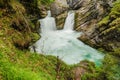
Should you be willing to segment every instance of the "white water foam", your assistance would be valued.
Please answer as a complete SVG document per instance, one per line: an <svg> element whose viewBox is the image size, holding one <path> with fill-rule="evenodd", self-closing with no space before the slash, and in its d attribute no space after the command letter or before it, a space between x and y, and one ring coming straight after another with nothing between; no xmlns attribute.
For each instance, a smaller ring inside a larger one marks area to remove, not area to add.
<svg viewBox="0 0 120 80"><path fill-rule="evenodd" d="M38 53L41 53L47 55L60 56L58 57L66 63L69 64L74 64L78 63L82 60L87 60L97 63L95 64L99 64L101 63L101 59L103 59L104 55L99 52L96 50L87 45L84 44L84 43L77 39L77 37L79 37L81 33L82 32L77 32L73 30L74 24L74 17L75 13L72 11L68 12L68 15L65 22L64 29L62 30L57 30L56 27L55 19L52 16L51 18L51 14L49 10L48 12L48 16L43 19L41 19L39 20L41 24L41 34L40 32L41 36L41 40L40 38L36 43L31 46L30 47L32 52L34 52L34 51ZM33 48L34 45L34 50Z"/></svg>

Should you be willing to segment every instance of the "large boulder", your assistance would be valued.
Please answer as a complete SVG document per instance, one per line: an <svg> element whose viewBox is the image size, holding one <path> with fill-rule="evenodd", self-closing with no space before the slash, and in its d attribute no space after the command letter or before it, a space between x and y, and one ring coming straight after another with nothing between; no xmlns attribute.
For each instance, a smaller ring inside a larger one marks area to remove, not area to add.
<svg viewBox="0 0 120 80"><path fill-rule="evenodd" d="M66 0L55 0L55 2L51 4L51 10L52 14L54 17L62 13L68 9L68 6Z"/></svg>

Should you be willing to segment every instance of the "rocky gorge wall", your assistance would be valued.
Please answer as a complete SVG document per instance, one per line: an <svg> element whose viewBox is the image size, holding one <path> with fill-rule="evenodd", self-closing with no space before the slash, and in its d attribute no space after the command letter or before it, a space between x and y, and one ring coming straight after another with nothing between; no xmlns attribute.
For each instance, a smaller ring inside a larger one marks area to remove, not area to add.
<svg viewBox="0 0 120 80"><path fill-rule="evenodd" d="M79 39L88 44L92 46L97 48L98 47L102 47L107 50L109 51L113 51L115 47L116 48L119 48L120 42L119 44L120 40L119 37L113 38L117 35L118 37L120 34L118 30L115 30L119 27L114 27L114 29L111 29L111 27L109 27L113 20L111 20L110 18L106 20L111 21L109 22L104 25L103 23L102 25L103 18L110 15L112 11L112 7L113 9L115 6L114 1L117 1L115 0L56 0L51 6L52 15L55 17L56 17L57 27L58 29L62 29L64 24L65 19L67 15L67 11L70 10L74 10L76 14L75 23L75 27L73 28L77 31L82 31L84 33ZM116 16L116 18L114 20L117 19L118 21L119 17L119 16ZM117 11L118 13L120 12L118 9ZM107 32L104 34L102 33ZM120 25L118 24L117 24L118 26ZM118 15L120 14L116 14ZM118 1L119 3L119 0Z"/></svg>

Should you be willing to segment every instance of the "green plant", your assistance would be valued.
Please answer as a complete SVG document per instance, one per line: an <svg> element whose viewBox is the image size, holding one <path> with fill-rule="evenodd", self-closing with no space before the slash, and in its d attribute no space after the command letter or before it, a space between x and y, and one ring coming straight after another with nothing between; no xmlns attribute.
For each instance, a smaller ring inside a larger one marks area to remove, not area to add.
<svg viewBox="0 0 120 80"><path fill-rule="evenodd" d="M49 4L55 0L41 0L41 3L44 4Z"/></svg>

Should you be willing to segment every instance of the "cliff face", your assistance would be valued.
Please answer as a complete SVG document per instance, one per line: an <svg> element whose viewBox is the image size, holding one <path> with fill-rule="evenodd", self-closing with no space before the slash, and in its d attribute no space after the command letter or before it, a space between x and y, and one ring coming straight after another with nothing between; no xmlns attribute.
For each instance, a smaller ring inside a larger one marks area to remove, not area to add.
<svg viewBox="0 0 120 80"><path fill-rule="evenodd" d="M105 17L98 23L96 28L94 32L93 31L93 36L90 37L94 40L95 40L98 45L103 47L108 50L112 51L116 51L115 50L120 48L120 0L119 0L115 2L108 15Z"/></svg>
<svg viewBox="0 0 120 80"><path fill-rule="evenodd" d="M91 26L90 24L94 25L98 23L97 22L101 20L106 14L107 16L107 14L112 6L112 1L96 0L63 0L60 2L59 0L55 0L57 1L51 5L51 9L52 13L55 13L52 15L57 17L55 18L59 20L58 23L61 22L61 19L58 19L58 17L62 17L66 18L61 14L65 14L66 11L71 10L75 10L76 14L76 21L75 30L79 31L83 30L81 31L85 31L86 26L88 28L87 26ZM61 2L65 3L67 4L62 4ZM59 27L59 24L58 25Z"/></svg>
<svg viewBox="0 0 120 80"><path fill-rule="evenodd" d="M84 34L83 38L80 38L84 41L85 40L89 43L96 46L97 47L102 47L107 50L110 51L116 51L116 49L119 50L120 46L120 37L119 39L120 33L119 29L120 27L120 22L119 24L120 20L119 22L120 14L120 2L119 0L115 2L109 11L107 15L104 15L106 16L101 19L103 20L99 20L96 25L92 33L93 34L88 35L87 33L87 38Z"/></svg>
<svg viewBox="0 0 120 80"><path fill-rule="evenodd" d="M51 9L53 13L54 12L53 16L55 16L57 21L57 25L58 29L62 29L63 27L64 22L67 14L66 14L68 10L75 10L76 14L75 23L75 27L73 28L77 31L82 31L84 34L78 39L80 39L84 42L94 47L102 47L107 50L112 50L117 47L119 47L119 40L120 40L118 36L120 35L119 30L117 26L119 26L119 23L115 23L119 21L119 6L115 4L114 3L115 0L67 0L65 1L63 0L63 3L67 3L68 4L63 4L59 3L59 0L56 0L56 3L53 3ZM56 6L61 8L60 10L62 11L59 11L59 8L52 8L52 7L56 7L55 4ZM62 5L62 7L58 6L58 5ZM63 7L64 5L65 7L64 9ZM106 20L106 22L103 21ZM114 17L109 17L112 16ZM119 3L119 0L118 1ZM114 11L116 12L113 12ZM115 27L112 27L113 26Z"/></svg>

